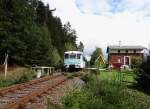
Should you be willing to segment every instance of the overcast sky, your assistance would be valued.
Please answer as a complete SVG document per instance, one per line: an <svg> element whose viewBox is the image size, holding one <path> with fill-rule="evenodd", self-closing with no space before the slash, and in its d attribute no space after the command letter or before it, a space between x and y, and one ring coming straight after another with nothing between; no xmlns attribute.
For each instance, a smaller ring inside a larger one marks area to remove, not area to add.
<svg viewBox="0 0 150 109"><path fill-rule="evenodd" d="M55 16L59 16L61 19L63 23L70 22L73 28L77 31L78 41L82 41L84 43L85 47L85 51L86 53L90 53L96 46L100 47L105 48L109 45L114 45L112 44L118 45L118 41L120 40L122 41L122 45L142 45L146 47L150 44L150 0L41 0L47 3L49 3L51 8L56 8L56 10L54 13Z"/></svg>

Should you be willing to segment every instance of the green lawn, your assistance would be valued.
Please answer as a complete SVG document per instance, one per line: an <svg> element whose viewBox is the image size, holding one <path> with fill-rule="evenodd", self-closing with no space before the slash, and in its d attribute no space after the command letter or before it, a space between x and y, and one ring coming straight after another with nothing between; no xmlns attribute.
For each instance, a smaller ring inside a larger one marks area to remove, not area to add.
<svg viewBox="0 0 150 109"><path fill-rule="evenodd" d="M106 79L109 80L119 80L124 81L130 83L135 82L134 77L135 79L135 75L133 71L120 71L122 72L116 71L101 71L100 74L99 78L102 80Z"/></svg>

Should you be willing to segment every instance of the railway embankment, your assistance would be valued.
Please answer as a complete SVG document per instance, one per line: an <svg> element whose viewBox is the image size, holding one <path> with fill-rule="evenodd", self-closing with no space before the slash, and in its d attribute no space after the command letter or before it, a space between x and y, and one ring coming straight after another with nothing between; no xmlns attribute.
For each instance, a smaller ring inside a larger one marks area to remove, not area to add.
<svg viewBox="0 0 150 109"><path fill-rule="evenodd" d="M27 109L46 109L50 106L58 106L62 105L61 102L61 97L65 95L68 91L74 89L74 88L79 89L83 86L84 82L78 78L76 77L72 79L71 79L64 75L60 74L54 74L56 75L47 76L42 78L36 79L31 80L31 81L3 88L0 89L0 109L20 109L18 108Z"/></svg>

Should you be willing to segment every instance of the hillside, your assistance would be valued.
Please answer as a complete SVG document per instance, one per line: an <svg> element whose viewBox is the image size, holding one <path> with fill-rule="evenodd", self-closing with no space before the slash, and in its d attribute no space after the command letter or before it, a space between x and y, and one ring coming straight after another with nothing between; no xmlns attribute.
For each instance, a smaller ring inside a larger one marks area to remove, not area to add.
<svg viewBox="0 0 150 109"><path fill-rule="evenodd" d="M9 56L9 64L27 65L31 65L35 64L38 65L42 65L61 66L63 58L63 55L64 51L71 50L77 50L76 39L77 38L75 30L71 28L71 26L69 22L64 25L62 23L60 18L55 16L53 16L53 13L48 5L45 6L43 2L39 0L1 0L0 3L1 4L0 9L0 59L0 64L3 64L6 52Z"/></svg>

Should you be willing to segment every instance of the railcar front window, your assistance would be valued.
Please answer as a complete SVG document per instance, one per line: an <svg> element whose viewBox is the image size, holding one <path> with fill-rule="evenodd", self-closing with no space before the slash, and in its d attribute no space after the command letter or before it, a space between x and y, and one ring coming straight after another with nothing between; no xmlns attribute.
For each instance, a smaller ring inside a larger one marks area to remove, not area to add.
<svg viewBox="0 0 150 109"><path fill-rule="evenodd" d="M81 54L77 54L77 59L80 59Z"/></svg>
<svg viewBox="0 0 150 109"><path fill-rule="evenodd" d="M65 59L68 59L69 57L69 55L67 54L65 54Z"/></svg>
<svg viewBox="0 0 150 109"><path fill-rule="evenodd" d="M76 54L70 54L70 58L73 59L77 58L76 57Z"/></svg>

